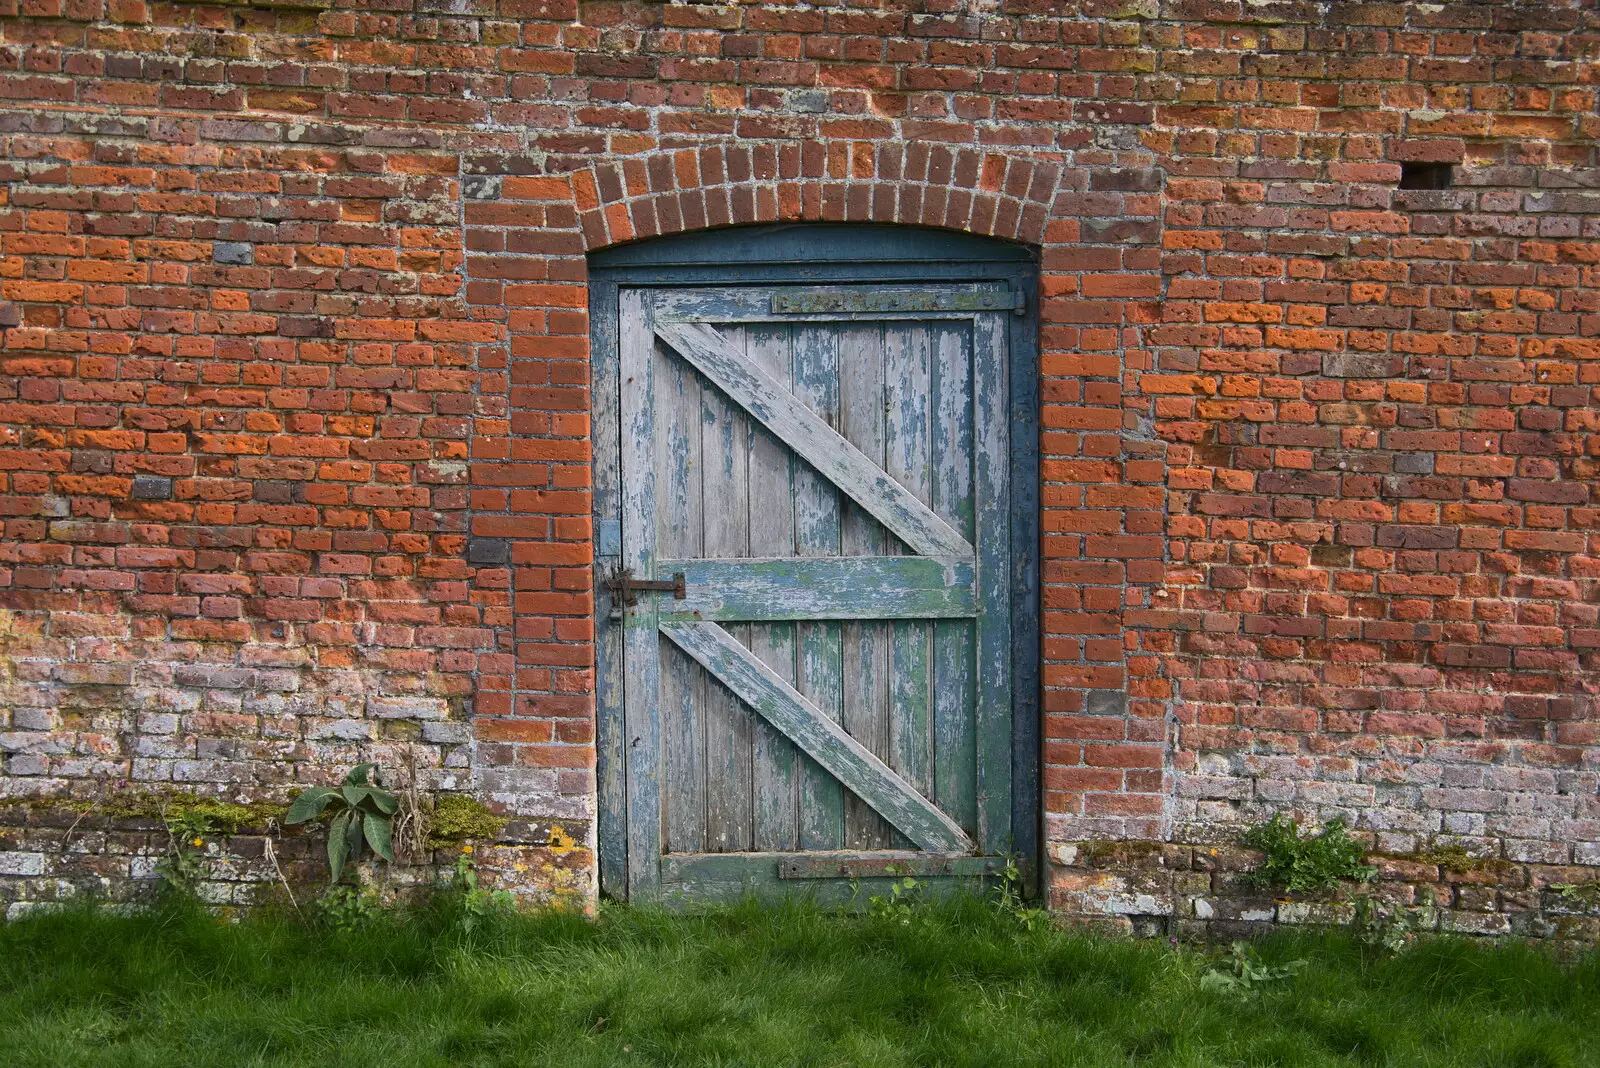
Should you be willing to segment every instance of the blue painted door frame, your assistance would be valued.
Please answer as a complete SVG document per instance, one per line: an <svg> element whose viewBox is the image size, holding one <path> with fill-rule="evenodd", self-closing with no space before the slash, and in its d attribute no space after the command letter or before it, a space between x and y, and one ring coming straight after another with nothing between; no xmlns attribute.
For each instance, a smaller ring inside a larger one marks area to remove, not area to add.
<svg viewBox="0 0 1600 1068"><path fill-rule="evenodd" d="M620 246L590 255L590 290L596 455L595 513L597 576L601 579L621 561L622 500L620 472L603 457L622 448L622 409L618 330L620 293L628 289L736 285L897 285L1003 282L1023 299L1020 314L1007 316L1011 544L1009 577L1012 648L1011 849L1036 873L1040 838L1039 476L1038 472L1037 267L1030 249L954 232L868 225L797 224L702 232ZM597 680L600 793L599 835L602 887L613 896L626 896L628 861L626 761L619 680L615 673L600 669ZM608 645L619 640L619 632L597 619L597 661L603 668L617 652Z"/></svg>

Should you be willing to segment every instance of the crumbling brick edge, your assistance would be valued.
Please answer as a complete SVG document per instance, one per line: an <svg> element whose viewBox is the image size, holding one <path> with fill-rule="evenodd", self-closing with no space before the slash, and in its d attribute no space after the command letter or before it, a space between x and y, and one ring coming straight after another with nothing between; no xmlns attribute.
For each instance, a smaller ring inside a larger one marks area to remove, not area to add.
<svg viewBox="0 0 1600 1068"><path fill-rule="evenodd" d="M145 816L109 817L59 803L0 804L0 916L14 920L38 909L87 899L119 904L152 901L161 883L158 864L169 851L169 835L161 820ZM367 861L359 868L362 879L385 903L418 899L449 880L460 855L468 855L483 887L511 889L523 906L592 911L594 899L592 854L583 846L590 830L582 820L509 820L496 839L439 843L423 858L394 865ZM204 876L195 891L202 902L224 910L241 910L272 903L306 905L326 891L328 873L322 828L281 828L274 826L205 836L202 861Z"/></svg>
<svg viewBox="0 0 1600 1068"><path fill-rule="evenodd" d="M1593 869L1472 857L1445 848L1408 855L1371 853L1367 861L1379 869L1371 883L1346 882L1336 890L1312 894L1291 894L1256 885L1247 875L1262 855L1234 844L1089 841L1051 845L1049 907L1067 924L1106 933L1196 941L1225 941L1251 938L1276 930L1313 927L1345 927L1357 930L1398 923L1417 935L1442 934L1538 939L1557 949L1580 950L1600 942L1600 882L1592 881Z"/></svg>

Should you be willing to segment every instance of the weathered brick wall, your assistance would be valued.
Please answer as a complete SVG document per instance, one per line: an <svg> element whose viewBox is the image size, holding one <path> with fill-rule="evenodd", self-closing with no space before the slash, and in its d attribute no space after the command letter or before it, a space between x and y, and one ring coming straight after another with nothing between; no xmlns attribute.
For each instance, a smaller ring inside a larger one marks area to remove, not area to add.
<svg viewBox="0 0 1600 1068"><path fill-rule="evenodd" d="M1600 860L1595 477L1600 304L1599 14L1593 0L1387 4L1181 0L734 6L522 0L337 4L322 11L105 0L0 0L1 210L0 511L1 798L94 797L118 781L267 800L365 759L415 770L425 789L469 792L533 823L480 860L530 893L593 895L591 823L594 803L586 250L707 225L798 219L874 219L997 233L1041 248L1046 821L1054 905L1069 912L1193 918L1233 891L1204 857L1268 811L1344 816L1386 854L1397 900L1442 894L1451 925L1492 929L1540 906L1538 887ZM131 870L131 861L69 862L43 816L0 826L0 895L32 899ZM1459 846L1500 866L1487 895L1418 857ZM1397 189L1402 162L1455 162L1450 189ZM1135 857L1102 847L1117 838L1176 843Z"/></svg>

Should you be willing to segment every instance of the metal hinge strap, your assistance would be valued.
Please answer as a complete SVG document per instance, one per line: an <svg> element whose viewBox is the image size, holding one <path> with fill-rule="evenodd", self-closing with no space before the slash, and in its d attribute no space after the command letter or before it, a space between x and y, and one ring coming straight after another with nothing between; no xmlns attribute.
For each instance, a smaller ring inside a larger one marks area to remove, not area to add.
<svg viewBox="0 0 1600 1068"><path fill-rule="evenodd" d="M669 580L650 580L634 578L631 568L621 568L616 570L604 580L603 586L613 594L613 616L620 614L618 610L636 606L638 602L637 593L641 591L652 592L671 592L675 599L681 600L686 597L686 581L684 572L677 572Z"/></svg>

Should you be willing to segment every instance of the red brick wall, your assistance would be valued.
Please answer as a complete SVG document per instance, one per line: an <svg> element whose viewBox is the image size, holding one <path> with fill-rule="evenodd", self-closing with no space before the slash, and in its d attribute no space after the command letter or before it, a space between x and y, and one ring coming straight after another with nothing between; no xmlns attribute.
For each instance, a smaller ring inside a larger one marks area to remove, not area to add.
<svg viewBox="0 0 1600 1068"><path fill-rule="evenodd" d="M594 798L585 251L613 242L734 222L865 218L991 232L1041 248L1045 799L1059 906L1077 911L1150 912L1123 876L1074 876L1071 843L1110 838L1219 842L1270 811L1347 815L1376 848L1403 854L1456 843L1543 879L1559 865L1600 862L1595 481L1600 228L1595 75L1600 23L1593 0L1428 4L1158 0L801 7L509 0L297 11L91 0L1 4L0 314L12 315L0 356L1 797L96 793L109 779L274 797L361 758L416 765L427 788L466 790L590 843ZM592 894L589 853L549 855L541 823L498 861L526 888ZM1408 161L1457 163L1451 189L1397 190ZM21 833L0 855L48 859L53 839ZM12 896L50 892L19 876Z"/></svg>

